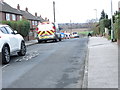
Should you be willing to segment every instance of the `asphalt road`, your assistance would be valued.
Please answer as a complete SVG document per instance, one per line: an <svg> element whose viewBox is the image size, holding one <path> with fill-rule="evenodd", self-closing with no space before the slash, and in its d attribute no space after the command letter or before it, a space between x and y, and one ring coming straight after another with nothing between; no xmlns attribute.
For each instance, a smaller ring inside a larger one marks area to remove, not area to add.
<svg viewBox="0 0 120 90"><path fill-rule="evenodd" d="M83 82L83 78L85 62L87 51L87 45L88 39L86 38L78 38L74 39L69 39L54 43L54 42L43 43L37 44L30 46L27 47L27 52L26 56L21 57L16 55L11 57L12 61L8 64L3 66L2 69L2 83L3 88L81 88Z"/></svg>

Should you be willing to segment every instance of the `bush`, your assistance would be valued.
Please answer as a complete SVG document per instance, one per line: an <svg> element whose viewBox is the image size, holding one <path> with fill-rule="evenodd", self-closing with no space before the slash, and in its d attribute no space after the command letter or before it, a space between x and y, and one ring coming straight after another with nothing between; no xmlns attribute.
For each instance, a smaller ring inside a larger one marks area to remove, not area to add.
<svg viewBox="0 0 120 90"><path fill-rule="evenodd" d="M19 33L24 37L28 36L28 35L30 28L30 23L28 21L24 20L20 21L2 21L2 24L7 24L8 25L15 30L17 30L18 34Z"/></svg>
<svg viewBox="0 0 120 90"><path fill-rule="evenodd" d="M118 35L117 33L119 41L120 39L120 14L119 12L118 19L118 27L117 31L118 29Z"/></svg>

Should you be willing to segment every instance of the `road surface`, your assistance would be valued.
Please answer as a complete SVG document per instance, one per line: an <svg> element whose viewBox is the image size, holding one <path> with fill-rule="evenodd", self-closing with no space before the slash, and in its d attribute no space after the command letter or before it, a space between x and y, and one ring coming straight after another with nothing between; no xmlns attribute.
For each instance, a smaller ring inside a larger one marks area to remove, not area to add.
<svg viewBox="0 0 120 90"><path fill-rule="evenodd" d="M81 88L83 81L84 70L85 62L87 51L88 38L76 38L74 39L67 39L60 42L50 42L37 44L30 46L27 47L27 52L26 56L21 57L15 55L11 57L11 61L9 64L2 66L2 87L5 88Z"/></svg>

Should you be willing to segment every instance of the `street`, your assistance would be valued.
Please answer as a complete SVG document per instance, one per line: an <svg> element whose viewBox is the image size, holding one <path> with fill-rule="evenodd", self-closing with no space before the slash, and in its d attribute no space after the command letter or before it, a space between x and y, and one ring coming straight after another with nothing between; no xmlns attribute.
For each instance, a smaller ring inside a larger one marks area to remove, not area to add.
<svg viewBox="0 0 120 90"><path fill-rule="evenodd" d="M73 39L67 39L63 40L60 42L54 42L40 43L32 45L27 47L27 52L26 56L21 57L15 55L11 57L11 62L8 64L3 66L2 69L2 87L5 88L81 88L83 82L84 70L86 57L87 51L88 38L75 38Z"/></svg>

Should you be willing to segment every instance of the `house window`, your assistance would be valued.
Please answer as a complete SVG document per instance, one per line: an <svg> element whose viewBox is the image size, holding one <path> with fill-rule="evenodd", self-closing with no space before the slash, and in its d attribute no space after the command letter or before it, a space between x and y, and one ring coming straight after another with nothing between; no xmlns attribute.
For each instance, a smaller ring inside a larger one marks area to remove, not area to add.
<svg viewBox="0 0 120 90"><path fill-rule="evenodd" d="M6 13L6 21L10 21L10 14L8 13Z"/></svg>
<svg viewBox="0 0 120 90"><path fill-rule="evenodd" d="M35 25L38 25L37 21L35 21Z"/></svg>
<svg viewBox="0 0 120 90"><path fill-rule="evenodd" d="M22 20L22 16L20 16L20 22Z"/></svg>
<svg viewBox="0 0 120 90"><path fill-rule="evenodd" d="M14 14L12 14L12 20L15 21L16 21L16 15Z"/></svg>
<svg viewBox="0 0 120 90"><path fill-rule="evenodd" d="M32 21L32 25L35 25L34 21Z"/></svg>

